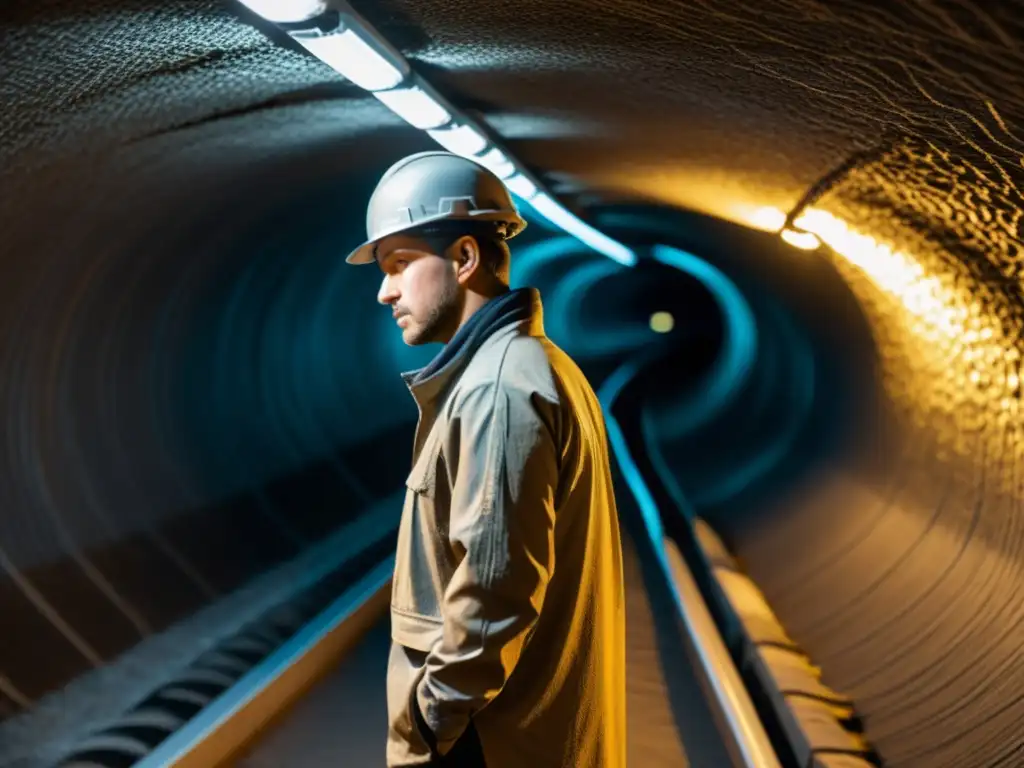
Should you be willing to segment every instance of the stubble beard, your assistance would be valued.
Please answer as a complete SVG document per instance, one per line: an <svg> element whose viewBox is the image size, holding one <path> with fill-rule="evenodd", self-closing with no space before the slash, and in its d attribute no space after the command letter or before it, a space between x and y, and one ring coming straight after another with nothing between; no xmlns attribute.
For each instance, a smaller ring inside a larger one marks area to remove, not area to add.
<svg viewBox="0 0 1024 768"><path fill-rule="evenodd" d="M454 281L448 281L437 301L420 328L409 335L405 340L410 347L435 342L443 342L457 326L460 313L458 287Z"/></svg>

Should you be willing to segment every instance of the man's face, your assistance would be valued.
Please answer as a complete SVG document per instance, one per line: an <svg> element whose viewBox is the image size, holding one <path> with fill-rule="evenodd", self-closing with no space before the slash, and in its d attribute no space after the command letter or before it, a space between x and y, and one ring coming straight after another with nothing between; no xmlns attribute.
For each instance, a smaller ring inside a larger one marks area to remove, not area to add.
<svg viewBox="0 0 1024 768"><path fill-rule="evenodd" d="M412 346L435 342L447 343L457 328L461 311L462 293L457 279L454 260L444 253L437 254L426 241L410 236L397 235L384 239L377 247L377 262L384 275L378 298L380 303L391 307L405 343Z"/></svg>

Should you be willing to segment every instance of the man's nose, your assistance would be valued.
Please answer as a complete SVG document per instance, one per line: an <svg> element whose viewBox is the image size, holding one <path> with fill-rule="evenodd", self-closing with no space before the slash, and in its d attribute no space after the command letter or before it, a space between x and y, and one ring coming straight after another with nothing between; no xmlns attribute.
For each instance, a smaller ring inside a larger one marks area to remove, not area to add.
<svg viewBox="0 0 1024 768"><path fill-rule="evenodd" d="M391 275L385 275L382 281L377 298L378 302L385 306L394 303L399 298L400 294L397 288L396 281L391 280Z"/></svg>

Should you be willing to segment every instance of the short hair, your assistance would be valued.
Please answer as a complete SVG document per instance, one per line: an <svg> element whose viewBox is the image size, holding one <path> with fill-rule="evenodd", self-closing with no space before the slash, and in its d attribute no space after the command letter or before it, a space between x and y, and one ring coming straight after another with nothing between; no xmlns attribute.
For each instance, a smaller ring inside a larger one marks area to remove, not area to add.
<svg viewBox="0 0 1024 768"><path fill-rule="evenodd" d="M473 237L478 244L482 265L490 274L503 282L508 282L510 268L511 254L505 239L506 224L502 222L451 220L447 220L426 225L416 230L415 234L427 241L439 250L444 250L461 237L468 235Z"/></svg>

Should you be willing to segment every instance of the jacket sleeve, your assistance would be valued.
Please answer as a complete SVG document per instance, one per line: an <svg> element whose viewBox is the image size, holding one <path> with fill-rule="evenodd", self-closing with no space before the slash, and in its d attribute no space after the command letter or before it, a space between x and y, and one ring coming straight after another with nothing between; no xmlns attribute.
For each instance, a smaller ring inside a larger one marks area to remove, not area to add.
<svg viewBox="0 0 1024 768"><path fill-rule="evenodd" d="M442 600L443 634L430 651L416 697L425 722L436 741L436 751L444 755L466 728L471 715L486 705L501 691L517 664L542 609L547 587L554 568L555 495L558 477L558 457L554 433L556 406L549 398L523 388L495 383L473 389L458 409L458 428L453 427L449 442L458 458L450 504L449 538L456 553L462 556Z"/></svg>

